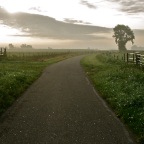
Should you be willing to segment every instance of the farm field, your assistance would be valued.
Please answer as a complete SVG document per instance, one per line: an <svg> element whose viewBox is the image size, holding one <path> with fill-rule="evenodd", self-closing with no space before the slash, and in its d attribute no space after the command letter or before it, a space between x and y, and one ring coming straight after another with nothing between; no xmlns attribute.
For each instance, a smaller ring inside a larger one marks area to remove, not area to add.
<svg viewBox="0 0 144 144"><path fill-rule="evenodd" d="M140 68L133 64L128 64L122 60L122 57L118 60L114 59L109 53L98 53L96 54L90 55L84 58L81 62L81 63L94 86L98 92L106 101L110 107L114 110L116 114L129 128L133 132L136 137L138 142L142 144L144 143L144 72L142 68ZM117 54L120 58L123 54Z"/></svg>
<svg viewBox="0 0 144 144"><path fill-rule="evenodd" d="M46 50L33 50L29 51L8 51L7 53L7 57L0 57L0 115L10 106L11 106L14 101L36 80L41 74L44 69L44 68L53 63L55 63L68 58L85 53L87 51L72 51L72 52L65 50L50 50L52 51Z"/></svg>
<svg viewBox="0 0 144 144"><path fill-rule="evenodd" d="M124 60L124 53L112 52L107 52L101 51L101 52L86 50L35 50L35 51L32 50L28 51L7 51L7 57L0 59L0 115L10 106L11 106L16 99L40 76L45 67L49 65L68 58L78 55L90 54L84 58L81 63L90 79L98 92L107 102L111 108L115 111L116 115L132 130L136 137L139 143L144 143L144 99L143 95L144 91L143 87L144 87L144 72L142 68L140 68L133 64L127 64Z"/></svg>

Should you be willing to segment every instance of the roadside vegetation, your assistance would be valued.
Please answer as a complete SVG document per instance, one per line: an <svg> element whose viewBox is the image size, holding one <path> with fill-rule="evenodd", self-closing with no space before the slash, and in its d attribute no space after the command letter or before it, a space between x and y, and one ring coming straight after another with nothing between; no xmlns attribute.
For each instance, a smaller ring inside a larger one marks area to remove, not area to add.
<svg viewBox="0 0 144 144"><path fill-rule="evenodd" d="M90 79L98 92L107 102L110 107L114 110L116 114L131 130L135 135L137 140L140 144L144 144L144 71L141 69L132 64L128 64L122 60L117 60L113 58L108 54L110 53L98 53L100 54L95 54L87 56L81 61L81 63Z"/></svg>
<svg viewBox="0 0 144 144"><path fill-rule="evenodd" d="M26 53L20 52L13 52L7 53L7 57L1 57L0 62L0 115L10 106L11 106L14 101L34 82L41 74L45 67L47 67L49 65L60 61L71 57L77 55L81 54L81 52L69 52L65 51L57 52L48 52L42 51L40 52L24 52Z"/></svg>

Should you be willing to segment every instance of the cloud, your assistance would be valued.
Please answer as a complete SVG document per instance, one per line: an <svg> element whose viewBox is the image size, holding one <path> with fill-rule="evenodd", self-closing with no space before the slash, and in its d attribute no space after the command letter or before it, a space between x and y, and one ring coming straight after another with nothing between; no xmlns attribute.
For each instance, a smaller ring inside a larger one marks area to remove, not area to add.
<svg viewBox="0 0 144 144"><path fill-rule="evenodd" d="M118 3L122 6L120 9L120 11L125 12L129 14L142 13L144 13L144 1L142 0L109 0L107 1Z"/></svg>
<svg viewBox="0 0 144 144"><path fill-rule="evenodd" d="M42 11L40 7L32 7L28 9L30 10L39 12L43 12Z"/></svg>
<svg viewBox="0 0 144 144"><path fill-rule="evenodd" d="M1 22L2 20L3 24L13 28L21 30L21 32L25 33L27 35L22 35L20 36L31 37L37 37L42 38L40 37L47 38L57 39L74 40L93 40L101 38L100 36L95 36L89 34L96 33L107 33L109 34L111 29L107 28L94 26L82 25L78 25L70 23L61 22L56 20L53 18L46 16L36 14L22 13L17 13L11 14L5 11L2 8L0 8L0 20ZM73 20L75 21L83 23L83 21L81 21ZM3 11L5 12L1 13ZM107 37L102 37L105 38Z"/></svg>
<svg viewBox="0 0 144 144"><path fill-rule="evenodd" d="M97 8L94 4L90 3L89 2L85 0L81 0L80 4L81 2L81 4L86 6L91 9L96 9Z"/></svg>
<svg viewBox="0 0 144 144"><path fill-rule="evenodd" d="M65 17L64 22L75 24L90 24L92 23L81 21L83 20L78 20L66 18Z"/></svg>
<svg viewBox="0 0 144 144"><path fill-rule="evenodd" d="M3 24L3 20L0 20L0 24Z"/></svg>
<svg viewBox="0 0 144 144"><path fill-rule="evenodd" d="M130 1L123 1L121 2L122 6L123 6L121 10L128 13L144 13L144 1L140 0L134 0Z"/></svg>
<svg viewBox="0 0 144 144"><path fill-rule="evenodd" d="M9 18L9 13L4 9L1 7L0 8L0 19L2 22L4 18L5 20L8 16Z"/></svg>

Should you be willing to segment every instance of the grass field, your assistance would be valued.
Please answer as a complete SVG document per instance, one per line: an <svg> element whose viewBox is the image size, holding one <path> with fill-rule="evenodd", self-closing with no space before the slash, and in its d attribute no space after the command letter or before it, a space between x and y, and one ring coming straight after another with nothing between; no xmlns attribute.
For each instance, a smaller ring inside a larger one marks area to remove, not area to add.
<svg viewBox="0 0 144 144"><path fill-rule="evenodd" d="M49 65L68 58L71 57L82 54L84 52L79 52L75 51L71 52L64 50L66 51L54 51L34 50L36 51L22 52L12 51L7 53L7 57L1 57L0 62L0 115L10 106L11 106L14 101L34 82L41 74L45 67Z"/></svg>
<svg viewBox="0 0 144 144"><path fill-rule="evenodd" d="M107 101L110 106L115 112L118 117L120 117L123 122L126 123L136 136L139 143L143 144L144 142L144 88L143 90L144 84L144 70L140 69L134 65L125 63L122 59L123 59L123 54L120 54L111 52L107 53L103 52L98 52L98 53L90 55L84 58L81 62L87 74L90 78L96 89L103 98ZM94 51L81 51L83 50L75 51L66 50L62 51L46 51L42 50L40 51L36 51L22 52L18 52L12 51L7 53L7 57L0 60L0 115L27 89L41 74L45 67L49 65L57 62L77 55L86 54L93 52Z"/></svg>
<svg viewBox="0 0 144 144"><path fill-rule="evenodd" d="M114 110L116 114L133 132L136 136L137 141L142 144L144 144L144 70L140 69L134 65L125 63L124 61L120 60L114 60L114 58L108 54L103 54L99 54L89 55L82 60L81 63L90 79L101 96L106 100L110 107Z"/></svg>

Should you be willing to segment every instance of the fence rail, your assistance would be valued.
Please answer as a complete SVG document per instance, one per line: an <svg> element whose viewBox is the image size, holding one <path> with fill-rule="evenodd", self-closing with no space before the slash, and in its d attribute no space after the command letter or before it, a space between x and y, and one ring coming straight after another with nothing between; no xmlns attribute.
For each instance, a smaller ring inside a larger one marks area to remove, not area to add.
<svg viewBox="0 0 144 144"><path fill-rule="evenodd" d="M125 62L129 64L133 64L144 68L144 52L143 51L141 52L129 52L125 53L111 52L104 53L104 54L107 58L108 59L116 61L121 61Z"/></svg>
<svg viewBox="0 0 144 144"><path fill-rule="evenodd" d="M144 66L144 54L143 56L140 52L137 52L133 53L127 53L127 59L126 57L127 63L133 63L140 66Z"/></svg>
<svg viewBox="0 0 144 144"><path fill-rule="evenodd" d="M7 54L6 48L0 48L0 57L5 57Z"/></svg>

